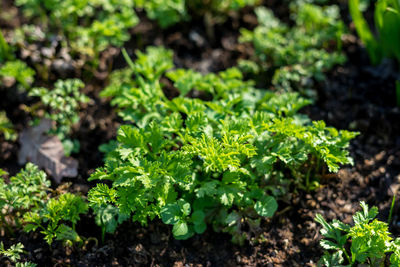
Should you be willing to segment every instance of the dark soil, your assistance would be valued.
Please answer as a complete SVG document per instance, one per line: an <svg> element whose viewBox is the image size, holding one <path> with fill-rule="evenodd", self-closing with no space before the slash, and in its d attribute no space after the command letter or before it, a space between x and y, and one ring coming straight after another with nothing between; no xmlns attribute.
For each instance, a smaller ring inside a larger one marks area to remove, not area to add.
<svg viewBox="0 0 400 267"><path fill-rule="evenodd" d="M100 231L90 214L81 219L77 231L88 239L81 247L65 248L57 242L49 248L40 234L17 233L13 238L0 236L6 246L21 241L28 252L26 258L42 266L240 266L315 266L322 253L319 244L319 226L314 221L315 214L320 213L328 220L339 219L350 224L351 217L359 207L359 201L364 200L369 204L378 206L381 220L387 220L393 193L399 200L400 176L400 110L395 104L394 83L399 70L389 62L377 67L371 67L366 54L353 34L345 39L344 49L348 59L346 65L337 67L327 75L327 80L318 86L318 102L304 110L312 119L321 120L334 127L359 131L361 135L352 142L350 150L355 162L354 166L346 166L337 174L325 178L316 192L299 192L289 205L282 203L277 214L272 220L264 221L261 228L263 242L257 243L246 243L243 247L231 244L229 235L209 231L186 241L173 240L170 227L156 220L145 227L128 221L120 226L114 235L107 235L104 244L100 240ZM238 43L239 27L253 28L256 22L252 9L245 9L237 17L215 27L215 39L209 40L201 19L175 26L163 32L155 23L143 18L141 23L132 30L132 38L126 45L130 54L149 45L162 45L174 50L174 61L178 67L192 68L204 72L218 71L235 65L238 58L246 58L252 52L251 47ZM91 186L87 179L94 169L102 165L102 155L98 150L98 146L114 138L120 122L107 101L99 98L98 93L108 83L106 79L91 78L87 80L83 77L87 85L84 91L94 100L82 110L80 124L75 128L73 137L81 141L81 152L73 156L79 160L79 174L77 178L63 180L72 183L70 190L86 193ZM16 88L0 89L0 110L5 110L19 132L28 125L30 117L23 104L27 105L27 97L22 93L15 93ZM21 167L17 163L18 143L0 139L0 167L15 175ZM397 200L390 229L394 235L400 236L400 202ZM266 1L267 5L283 17L287 16L287 7L283 8L279 1ZM121 55L113 57L113 69L126 66ZM0 19L0 26L11 29L19 22L10 23ZM343 0L341 13L346 14L346 4ZM344 21L349 22L348 14L344 15ZM41 85L47 81L37 81Z"/></svg>

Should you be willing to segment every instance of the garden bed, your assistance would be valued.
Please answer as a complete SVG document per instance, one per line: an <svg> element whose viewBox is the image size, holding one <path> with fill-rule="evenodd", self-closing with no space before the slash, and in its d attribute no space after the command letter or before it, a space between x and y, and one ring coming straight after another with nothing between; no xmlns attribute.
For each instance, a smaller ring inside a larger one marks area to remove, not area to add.
<svg viewBox="0 0 400 267"><path fill-rule="evenodd" d="M398 69L389 63L374 67L370 65L367 54L361 43L356 37L354 29L344 38L343 49L348 59L344 65L337 66L327 73L327 79L317 84L317 102L301 110L313 120L324 120L329 126L361 132L351 143L349 150L354 160L354 166L345 166L336 174L327 174L321 178L321 186L314 191L296 191L289 202L279 201L279 209L273 217L262 221L259 231L263 242L247 242L242 246L232 244L230 235L215 232L209 228L204 234L195 236L187 240L175 240L171 232L171 227L162 223L161 219L155 219L146 227L128 220L118 227L115 234L106 234L105 242L101 242L101 229L96 226L93 213L82 215L76 231L86 238L94 237L82 247L65 247L58 241L49 246L39 233L25 233L19 230L14 237L1 235L0 239L6 247L19 242L23 243L27 252L23 257L42 266L286 266L315 266L324 251L319 245L320 227L314 220L316 214L321 213L327 220L338 219L349 224L361 200L378 207L380 212L379 219L387 221L393 194L399 199L400 175L400 109L396 106L394 86ZM163 46L174 51L174 62L177 67L191 68L204 73L220 71L236 65L238 59L247 59L253 52L252 46L238 42L240 28L253 28L258 24L252 8L244 8L238 15L215 27L215 40L209 41L201 20L194 20L163 30L156 23L145 18L144 14L139 13L141 21L130 33L132 38L124 45L131 56L135 50L151 45ZM91 78L80 77L85 83L84 93L92 99L80 112L80 122L73 127L72 137L80 140L80 153L71 155L79 161L78 177L64 178L62 183L69 182L70 186L63 190L85 194L96 184L86 180L99 167L103 165L103 154L97 150L99 146L116 137L117 129L123 122L106 100L98 96L107 83L107 71L103 69L106 74ZM0 110L4 110L18 132L26 128L31 118L25 107L28 99L25 93L16 93L9 88L0 92ZM20 145L16 142L0 139L0 167L14 176L21 168L17 163ZM390 230L394 236L400 236L400 202L396 201ZM288 20L288 10L278 1L266 1L265 5L271 8L283 20ZM17 16L11 21L0 20L0 25L10 31L23 20L19 11ZM127 66L121 54L112 55L113 70ZM57 78L57 72L52 72L48 81L36 80L35 85L50 86ZM339 2L344 21L352 28L346 5ZM5 1L0 12L17 12L10 1Z"/></svg>

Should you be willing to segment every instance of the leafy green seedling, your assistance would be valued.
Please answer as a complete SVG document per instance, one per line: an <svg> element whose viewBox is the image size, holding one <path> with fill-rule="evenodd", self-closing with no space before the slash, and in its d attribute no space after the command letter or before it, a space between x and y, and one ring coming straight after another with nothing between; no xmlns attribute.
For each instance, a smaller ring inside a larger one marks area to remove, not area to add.
<svg viewBox="0 0 400 267"><path fill-rule="evenodd" d="M22 170L15 176L10 178L10 183L5 183L3 179L0 179L0 217L2 224L8 232L13 233L13 226L19 227L22 223L22 216L28 211L39 209L43 206L47 199L49 190L50 183L46 178L45 172L39 170L38 167L30 163L28 163L23 170Z"/></svg>
<svg viewBox="0 0 400 267"><path fill-rule="evenodd" d="M120 213L118 208L110 204L110 198L111 200L115 199L116 191L103 184L97 184L97 190L93 190L89 191L88 199L91 207L96 215L95 220L97 225L101 226L102 232L102 240L104 243L105 233L114 233L118 225L129 218L129 215L127 214Z"/></svg>
<svg viewBox="0 0 400 267"><path fill-rule="evenodd" d="M0 244L0 255L2 255L8 258L11 262L15 263L15 267L36 267L37 265L33 263L29 262L20 262L21 256L21 254L26 253L23 249L24 245L20 243L13 245L8 249L4 249L4 245L1 241Z"/></svg>
<svg viewBox="0 0 400 267"><path fill-rule="evenodd" d="M17 136L12 124L7 117L5 112L4 111L0 111L0 133L2 133L3 134L5 139L8 140L16 140Z"/></svg>
<svg viewBox="0 0 400 267"><path fill-rule="evenodd" d="M76 224L80 218L80 214L83 214L87 212L88 207L82 197L74 195L70 193L66 193L61 195L60 195L58 199L51 198L42 209L33 212L29 212L24 215L24 220L26 224L24 230L28 232L40 229L41 233L45 235L44 239L51 245L54 239L66 242L68 244L82 241L75 229ZM67 225L66 222L70 222L71 226Z"/></svg>
<svg viewBox="0 0 400 267"><path fill-rule="evenodd" d="M390 254L390 266L397 266L400 262L400 239L393 240L388 229L388 224L384 222L374 219L378 213L378 209L375 207L369 209L367 204L363 200L360 204L363 210L357 213L353 216L354 226L348 225L336 220L329 224L324 219L320 214L317 214L315 220L322 225L321 233L325 239L321 240L320 244L325 250L324 255L318 264L329 267L334 266L354 266L357 264L364 264L368 263L371 266L383 266L386 256ZM351 241L350 248L346 246ZM348 265L344 265L346 261Z"/></svg>
<svg viewBox="0 0 400 267"><path fill-rule="evenodd" d="M52 90L43 87L30 89L29 95L39 97L44 105L50 108L50 112L45 115L48 118L56 122L56 128L51 131L50 134L54 134L58 136L62 142L64 147L64 151L67 156L72 152L79 153L79 141L68 139L73 125L79 122L79 105L82 103L87 103L90 99L82 93L79 90L84 87L83 82L77 79L69 79L67 80L58 80L55 84Z"/></svg>
<svg viewBox="0 0 400 267"><path fill-rule="evenodd" d="M3 65L0 68L0 77L8 78L12 77L11 78L15 79L18 83L22 85L24 89L27 89L33 81L33 77L35 73L35 71L30 68L23 62L19 60L15 60L11 61L8 61Z"/></svg>
<svg viewBox="0 0 400 267"><path fill-rule="evenodd" d="M271 10L264 7L258 7L255 10L259 24L254 30L241 29L241 33L240 42L251 42L255 49L255 54L251 61L247 60L239 63L243 70L251 71L257 77L262 77L264 83L271 82L273 86L285 91L295 90L299 90L303 93L309 94L314 81L323 81L325 77L324 73L337 64L342 64L345 60L345 56L339 51L341 46L341 37L345 30L344 24L340 19L339 9L338 6L320 6L300 1L291 4L292 18L294 18L295 26L290 26L281 22L278 18L276 18ZM264 77L268 77L266 82Z"/></svg>

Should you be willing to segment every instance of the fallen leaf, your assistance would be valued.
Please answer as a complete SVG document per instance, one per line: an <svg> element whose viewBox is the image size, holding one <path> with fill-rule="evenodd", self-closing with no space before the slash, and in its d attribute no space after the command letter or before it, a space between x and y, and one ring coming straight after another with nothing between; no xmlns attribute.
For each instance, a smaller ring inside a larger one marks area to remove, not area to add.
<svg viewBox="0 0 400 267"><path fill-rule="evenodd" d="M53 121L44 118L38 125L24 130L20 135L19 141L21 145L18 161L21 165L26 163L28 161L33 163L46 170L54 179L58 183L60 183L63 177L76 177L78 173L78 162L76 159L64 156L64 151L62 143L57 136L50 136L45 133L51 129Z"/></svg>

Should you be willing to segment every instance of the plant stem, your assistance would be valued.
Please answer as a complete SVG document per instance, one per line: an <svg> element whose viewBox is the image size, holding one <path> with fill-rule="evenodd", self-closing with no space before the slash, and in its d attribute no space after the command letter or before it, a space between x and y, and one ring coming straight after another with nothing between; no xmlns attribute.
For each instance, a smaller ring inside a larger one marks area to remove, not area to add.
<svg viewBox="0 0 400 267"><path fill-rule="evenodd" d="M135 70L135 66L132 60L128 54L125 48L122 48L122 53L124 58L129 66L132 70Z"/></svg>
<svg viewBox="0 0 400 267"><path fill-rule="evenodd" d="M393 208L394 210L395 199L396 195L394 193L392 200L390 211L388 221L388 223L389 227L392 219Z"/></svg>

